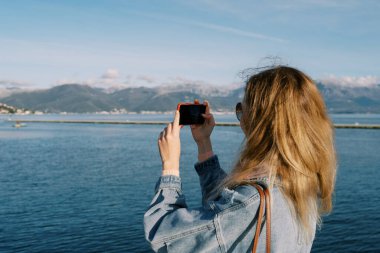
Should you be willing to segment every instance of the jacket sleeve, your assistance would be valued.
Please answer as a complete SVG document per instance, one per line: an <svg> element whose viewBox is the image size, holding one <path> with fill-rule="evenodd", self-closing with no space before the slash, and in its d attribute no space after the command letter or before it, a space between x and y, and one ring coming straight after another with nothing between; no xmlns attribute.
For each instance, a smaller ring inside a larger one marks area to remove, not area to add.
<svg viewBox="0 0 380 253"><path fill-rule="evenodd" d="M173 175L166 176L161 176L156 184L155 195L149 207L144 216L144 227L146 240L151 244L152 249L156 252L166 252L170 251L179 252L199 252L210 251L215 252L214 247L219 247L216 237L216 233L213 219L215 216L214 212L210 209L201 208L197 209L189 209L186 204L185 197L182 192L181 185L181 178Z"/></svg>
<svg viewBox="0 0 380 253"><path fill-rule="evenodd" d="M194 165L195 169L199 176L201 188L202 196L202 202L204 206L206 203L206 199L207 197L210 193L226 176L227 175L223 169L221 169L217 155L215 155L202 162L198 162Z"/></svg>

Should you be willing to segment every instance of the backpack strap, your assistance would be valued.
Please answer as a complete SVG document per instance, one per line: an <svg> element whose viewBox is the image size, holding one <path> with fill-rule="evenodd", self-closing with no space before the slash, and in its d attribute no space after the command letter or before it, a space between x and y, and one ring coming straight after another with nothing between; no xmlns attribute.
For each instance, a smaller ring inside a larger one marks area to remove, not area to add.
<svg viewBox="0 0 380 253"><path fill-rule="evenodd" d="M252 251L252 253L255 253L257 249L258 242L261 230L261 226L264 214L264 206L265 204L266 226L266 253L270 253L271 237L271 202L270 193L268 187L264 184L260 183L256 183L252 185L258 190L260 197L260 201L259 212L257 222Z"/></svg>

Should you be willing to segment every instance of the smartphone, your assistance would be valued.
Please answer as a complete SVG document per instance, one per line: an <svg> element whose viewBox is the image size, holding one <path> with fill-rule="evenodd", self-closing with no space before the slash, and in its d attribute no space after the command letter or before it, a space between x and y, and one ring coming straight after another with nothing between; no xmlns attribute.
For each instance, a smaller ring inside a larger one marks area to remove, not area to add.
<svg viewBox="0 0 380 253"><path fill-rule="evenodd" d="M177 111L178 109L180 113L180 119L179 124L182 125L188 125L203 124L205 120L202 116L201 114L204 114L206 110L206 105L201 104L187 103L179 103L177 107Z"/></svg>

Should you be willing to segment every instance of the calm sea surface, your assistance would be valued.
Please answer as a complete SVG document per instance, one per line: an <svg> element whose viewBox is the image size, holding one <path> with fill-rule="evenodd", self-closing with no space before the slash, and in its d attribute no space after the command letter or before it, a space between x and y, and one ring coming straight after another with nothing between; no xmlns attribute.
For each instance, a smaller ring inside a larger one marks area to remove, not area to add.
<svg viewBox="0 0 380 253"><path fill-rule="evenodd" d="M9 117L0 115L0 252L150 252L149 245L145 242L143 230L143 214L153 195L153 188L160 174L161 164L156 141L159 133L164 126L144 125L108 125L29 123L26 127L17 129L12 127L12 123L5 121ZM322 229L317 233L312 252L380 252L380 130L344 129L336 129L336 145L339 163L334 210L330 216L325 217ZM193 168L197 158L195 146L189 128L185 127L181 131L182 154L181 159L181 173L185 195L189 206L195 207L200 205L200 189L197 176ZM214 129L212 138L215 151L218 155L223 168L229 171L244 137L239 127L218 127ZM172 120L172 114L167 115L69 115L13 116L13 118L48 119L161 120ZM335 123L380 124L380 115L331 115ZM235 121L234 115L215 115L217 121Z"/></svg>

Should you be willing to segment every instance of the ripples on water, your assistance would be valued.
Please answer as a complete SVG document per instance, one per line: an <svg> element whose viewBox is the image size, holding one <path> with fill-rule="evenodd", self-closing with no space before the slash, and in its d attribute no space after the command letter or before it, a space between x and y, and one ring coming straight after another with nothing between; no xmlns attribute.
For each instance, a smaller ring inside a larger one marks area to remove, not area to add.
<svg viewBox="0 0 380 253"><path fill-rule="evenodd" d="M144 212L152 197L154 185L160 174L161 166L156 140L162 126L59 124L28 124L26 128L14 129L9 122L0 121L1 156L0 161L0 252L149 252L149 247L144 239L142 220ZM336 142L339 159L339 163L334 212L325 218L322 230L317 233L312 252L379 252L380 230L379 224L380 218L379 206L380 130L337 129L336 134ZM200 192L198 180L193 168L196 157L196 150L189 128L184 128L181 132L182 149L181 164L181 173L184 189L189 206L194 207L200 205ZM213 134L214 149L219 156L222 167L228 170L232 165L243 137L239 127L216 127ZM363 118L373 123L372 118Z"/></svg>

